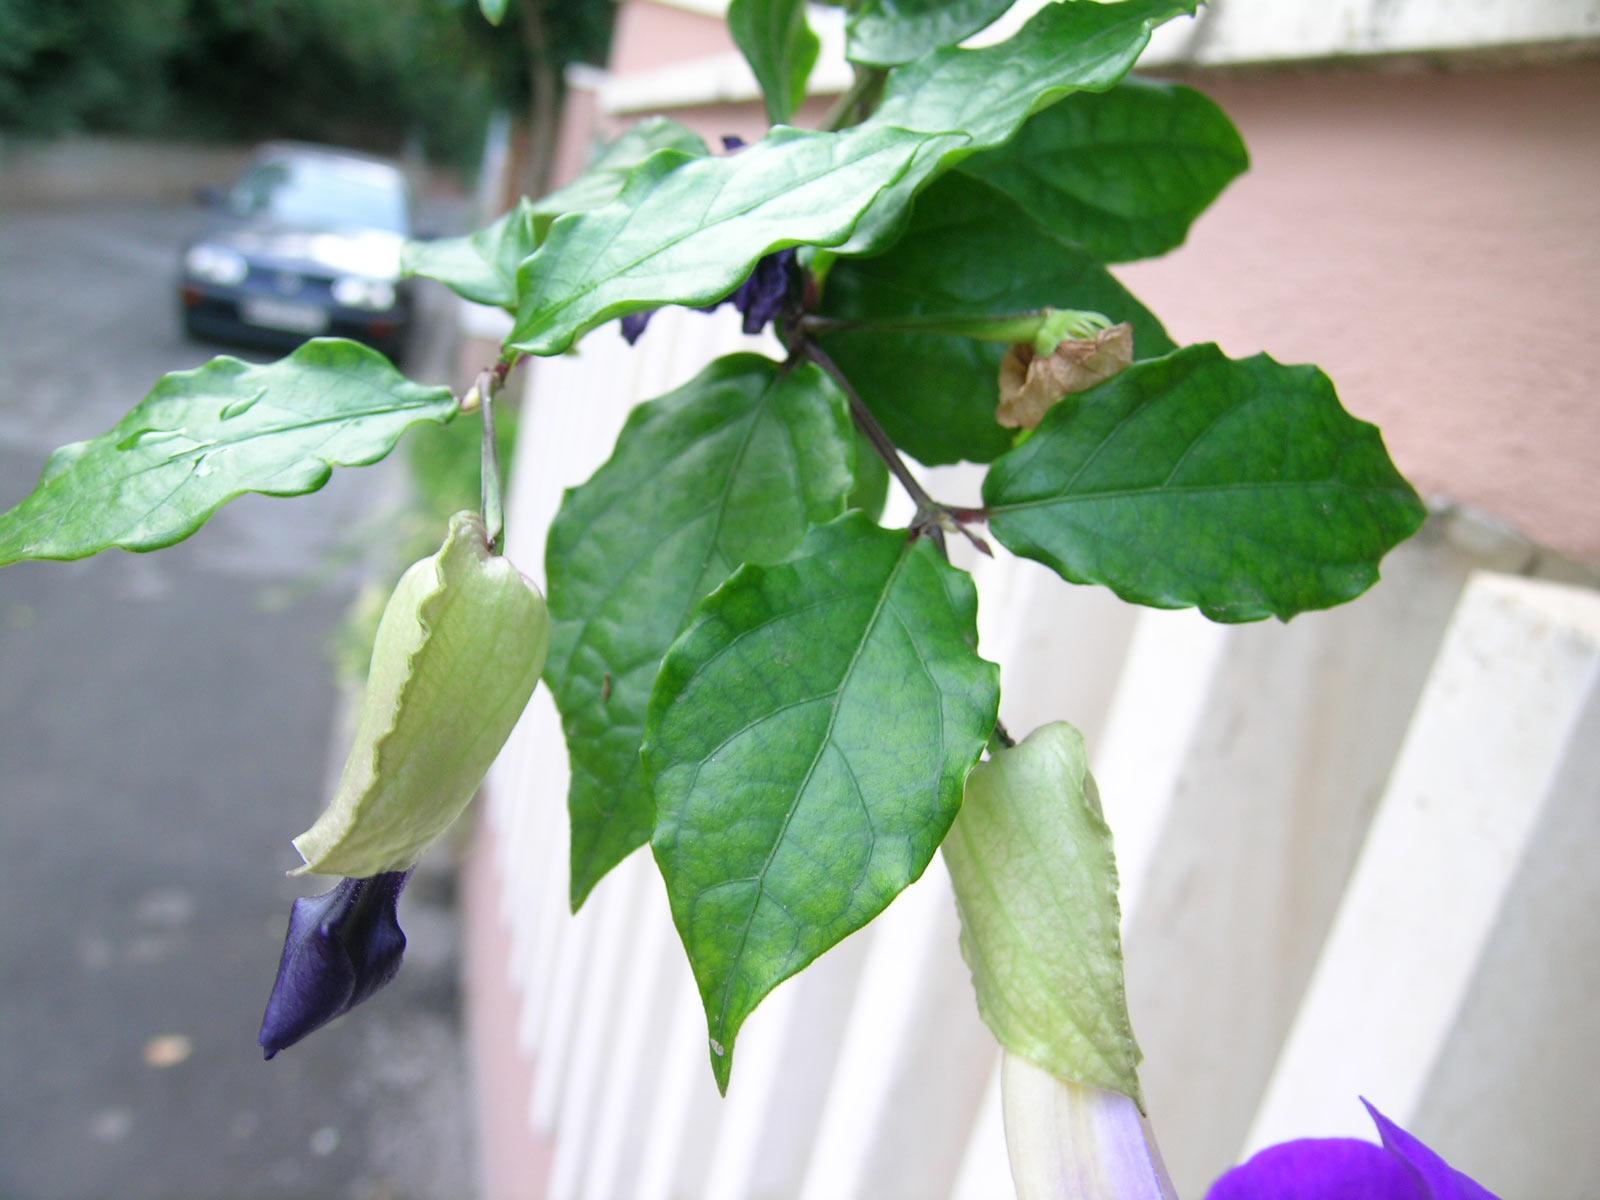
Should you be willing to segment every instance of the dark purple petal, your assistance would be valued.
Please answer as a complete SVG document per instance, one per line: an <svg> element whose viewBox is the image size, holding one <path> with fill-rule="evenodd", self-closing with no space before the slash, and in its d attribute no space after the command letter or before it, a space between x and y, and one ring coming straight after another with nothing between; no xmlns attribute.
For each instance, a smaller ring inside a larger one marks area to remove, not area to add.
<svg viewBox="0 0 1600 1200"><path fill-rule="evenodd" d="M621 319L621 333L625 340L631 345L635 344L644 331L656 310L650 309L625 315Z"/></svg>
<svg viewBox="0 0 1600 1200"><path fill-rule="evenodd" d="M1420 1195L1429 1200L1498 1200L1495 1195L1464 1174L1451 1168L1439 1155L1386 1117L1363 1097L1362 1101L1377 1127L1385 1149L1403 1164L1416 1181Z"/></svg>
<svg viewBox="0 0 1600 1200"><path fill-rule="evenodd" d="M1359 1139L1301 1139L1266 1148L1219 1178L1206 1194L1206 1200L1424 1200L1424 1194L1412 1174L1384 1148Z"/></svg>
<svg viewBox="0 0 1600 1200"><path fill-rule="evenodd" d="M757 334L780 314L798 275L795 264L795 252L792 248L776 252L760 259L749 277L727 297L713 304L695 307L697 312L712 313L726 303L732 303L744 316L742 327L746 334ZM656 310L646 310L621 317L621 333L630 346L636 344ZM736 153L747 147L747 143L737 135L723 135L722 142L725 153Z"/></svg>
<svg viewBox="0 0 1600 1200"><path fill-rule="evenodd" d="M789 248L763 257L757 263L750 276L728 299L744 314L743 329L746 334L756 334L781 313L789 297L791 286L795 278L795 249Z"/></svg>
<svg viewBox="0 0 1600 1200"><path fill-rule="evenodd" d="M400 870L362 879L346 878L331 891L294 901L278 972L264 1015L258 1042L268 1059L368 998L397 974L407 942L398 922L396 907L410 872Z"/></svg>
<svg viewBox="0 0 1600 1200"><path fill-rule="evenodd" d="M698 307L696 311L710 313L731 302L744 316L742 327L746 334L756 334L779 316L800 282L795 249L789 248L765 256L759 260L748 277L729 295L717 303ZM621 333L630 345L635 344L656 310L646 310L621 317Z"/></svg>

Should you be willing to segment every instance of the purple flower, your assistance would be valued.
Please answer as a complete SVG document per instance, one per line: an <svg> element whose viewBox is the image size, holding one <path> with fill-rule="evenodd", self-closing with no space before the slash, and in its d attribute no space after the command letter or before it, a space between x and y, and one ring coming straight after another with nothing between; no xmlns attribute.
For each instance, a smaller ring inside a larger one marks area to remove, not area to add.
<svg viewBox="0 0 1600 1200"><path fill-rule="evenodd" d="M622 337L631 345L635 344L644 331L656 311L654 308L624 315L620 321Z"/></svg>
<svg viewBox="0 0 1600 1200"><path fill-rule="evenodd" d="M1381 1146L1350 1138L1300 1139L1267 1148L1216 1180L1205 1200L1496 1200L1493 1194L1467 1176L1451 1168L1439 1155L1381 1114L1363 1098L1383 1140Z"/></svg>
<svg viewBox="0 0 1600 1200"><path fill-rule="evenodd" d="M779 315L798 286L798 273L795 249L789 248L774 252L761 258L745 281L720 302L697 309L702 312L713 312L723 304L731 304L745 316L741 327L746 334L755 334ZM621 333L630 345L636 343L656 310L652 309L625 315L621 319Z"/></svg>
<svg viewBox="0 0 1600 1200"><path fill-rule="evenodd" d="M720 302L697 309L702 312L713 312L723 304L730 303L744 315L742 329L747 334L758 334L766 324L776 319L789 299L798 290L799 280L795 249L787 248L762 257L744 282ZM626 315L621 318L621 333L630 346L636 343L656 310L651 309ZM735 153L745 148L746 143L737 135L729 135L722 138L725 151Z"/></svg>
<svg viewBox="0 0 1600 1200"><path fill-rule="evenodd" d="M779 315L791 293L791 288L796 279L796 250L789 248L765 256L758 261L750 276L732 294L727 301L744 314L743 331L748 334L759 333L763 327Z"/></svg>
<svg viewBox="0 0 1600 1200"><path fill-rule="evenodd" d="M277 976L265 1012L258 1041L268 1059L368 998L393 978L400 966L407 940L398 923L396 905L411 871L386 872L369 878L346 878L329 892L294 900Z"/></svg>

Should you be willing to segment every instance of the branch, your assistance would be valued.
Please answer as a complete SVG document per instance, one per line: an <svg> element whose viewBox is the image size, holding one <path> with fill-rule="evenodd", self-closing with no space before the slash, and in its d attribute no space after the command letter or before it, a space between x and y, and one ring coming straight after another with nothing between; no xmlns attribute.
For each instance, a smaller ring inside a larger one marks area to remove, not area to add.
<svg viewBox="0 0 1600 1200"><path fill-rule="evenodd" d="M817 364L840 388L848 399L853 421L916 505L916 513L910 528L913 537L929 536L941 550L945 551L944 533L948 530L960 531L982 554L992 557L992 551L985 540L965 528L965 522L983 519L987 510L958 508L945 505L933 499L910 472L893 443L844 374L822 348L812 341L801 339L799 350Z"/></svg>

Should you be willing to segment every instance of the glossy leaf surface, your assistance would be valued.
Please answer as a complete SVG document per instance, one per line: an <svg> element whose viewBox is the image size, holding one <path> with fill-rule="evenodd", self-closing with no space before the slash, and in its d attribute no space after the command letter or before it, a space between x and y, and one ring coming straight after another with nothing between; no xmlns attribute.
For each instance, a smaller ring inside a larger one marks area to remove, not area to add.
<svg viewBox="0 0 1600 1200"><path fill-rule="evenodd" d="M517 300L516 276L519 266L538 247L553 220L562 213L583 211L604 205L617 197L629 172L657 150L668 149L687 157L704 157L707 153L703 140L682 125L663 116L644 119L603 148L582 176L567 186L534 202L524 196L512 210L483 229L463 237L407 242L402 251L402 273L435 279L470 301L514 310Z"/></svg>
<svg viewBox="0 0 1600 1200"><path fill-rule="evenodd" d="M1124 0L1120 3L1049 4L1009 41L978 50L939 50L891 74L879 110L862 124L834 134L779 127L737 156L682 162L660 152L636 168L614 204L557 219L541 248L518 271L519 307L509 344L536 354L561 353L586 331L615 316L672 303L703 305L719 300L744 279L761 256L780 248L807 243L861 254L884 247L896 237L916 190L938 173L978 150L1002 144L1034 110L1078 89L1105 89L1120 79L1143 48L1154 25L1194 6L1177 0Z"/></svg>
<svg viewBox="0 0 1600 1200"><path fill-rule="evenodd" d="M1081 3L1069 0L1047 4L1009 40L977 49L945 48L891 72L874 122L924 131L931 136L908 172L885 188L873 201L840 251L866 254L887 246L897 237L915 192L933 177L979 151L1005 144L1028 118L1075 91L1105 91L1124 77L1148 42L1152 28L1173 17L1194 11L1196 4L1182 0L1124 0L1120 3Z"/></svg>
<svg viewBox="0 0 1600 1200"><path fill-rule="evenodd" d="M1214 345L1200 345L1130 368L1112 380L1049 411L1033 437L994 463L983 486L993 534L1014 552L1042 561L1073 582L1106 584L1128 601L1166 608L1197 605L1210 619L1234 623L1328 607L1354 598L1376 581L1381 556L1420 527L1426 510L1390 461L1377 428L1346 413L1326 376L1314 367L1282 365L1264 355L1229 361Z"/></svg>
<svg viewBox="0 0 1600 1200"><path fill-rule="evenodd" d="M1129 80L1102 94L1078 93L1029 119L1011 142L964 161L959 169L1005 192L1054 235L1078 244L1102 262L1121 262L1161 254L1181 244L1192 222L1248 164L1248 154L1233 124L1216 104L1193 89Z"/></svg>
<svg viewBox="0 0 1600 1200"><path fill-rule="evenodd" d="M980 1014L1003 1047L1064 1080L1117 1091L1138 1100L1137 1050L1127 1012L1124 990L1116 871L1110 831L1103 820L1081 733L1067 723L1053 723L976 767L969 776L962 808L943 846L961 916L961 951L972 973Z"/></svg>
<svg viewBox="0 0 1600 1200"><path fill-rule="evenodd" d="M1105 269L1078 247L1032 220L1013 200L985 184L957 172L938 181L920 197L904 238L877 258L841 259L830 270L821 310L827 316L883 320L901 316L1010 314L1049 306L1091 310L1133 325L1135 353L1148 358L1166 354L1174 348L1160 322ZM820 340L896 444L925 464L991 460L1011 448L1016 433L996 422L999 369L1005 346L953 334L851 332L827 335Z"/></svg>
<svg viewBox="0 0 1600 1200"><path fill-rule="evenodd" d="M571 759L571 896L575 908L608 870L650 837L655 812L639 758L646 707L662 656L699 601L743 562L773 562L791 553L809 527L839 517L854 484L855 441L844 397L817 368L806 365L787 372L763 356L744 354L719 359L683 388L636 408L618 438L614 455L589 481L568 493L550 531L546 564L555 634L546 677L561 710Z"/></svg>
<svg viewBox="0 0 1600 1200"><path fill-rule="evenodd" d="M516 304L516 271L521 262L537 248L538 238L532 202L524 196L513 209L486 227L466 236L422 241L407 241L402 248L402 274L435 279L466 299L481 304L510 308Z"/></svg>
<svg viewBox="0 0 1600 1200"><path fill-rule="evenodd" d="M194 533L223 503L249 491L284 497L315 491L327 481L334 466L368 465L386 456L406 429L422 420L443 424L455 415L456 403L448 389L415 384L403 378L381 354L353 342L318 338L278 362L260 366L222 356L197 369L169 374L110 431L92 440L64 446L50 455L38 486L17 507L0 516L0 564L26 559L76 559L113 547L143 551L168 546Z"/></svg>
<svg viewBox="0 0 1600 1200"><path fill-rule="evenodd" d="M937 48L954 45L992 23L1011 6L1013 0L867 0L852 7L847 26L846 56L853 62L879 66L895 66L909 62Z"/></svg>
<svg viewBox="0 0 1600 1200"><path fill-rule="evenodd" d="M631 172L657 151L668 150L689 159L706 157L709 152L703 138L680 123L664 116L650 116L641 120L600 149L581 176L566 186L534 202L533 207L541 240L553 220L565 213L589 211L609 203L620 194Z"/></svg>
<svg viewBox="0 0 1600 1200"><path fill-rule="evenodd" d="M407 568L386 606L377 631L356 734L334 798L317 822L293 841L309 872L363 878L412 867L467 806L525 707L543 669L551 627L543 598L509 560L489 553L482 519L472 512L453 515L441 550Z"/></svg>
<svg viewBox="0 0 1600 1200"><path fill-rule="evenodd" d="M735 1036L746 1017L771 989L871 919L924 870L960 805L962 785L995 725L999 673L974 650L976 600L970 577L946 564L931 543L879 528L858 512L811 531L792 558L775 566L744 566L708 598L665 658L650 704L643 755L658 809L653 847L706 1010L712 1063L720 1087L727 1087Z"/></svg>
<svg viewBox="0 0 1600 1200"><path fill-rule="evenodd" d="M819 43L807 20L804 0L731 0L726 14L729 30L762 87L769 122L782 125L789 122L804 100L806 83L818 55Z"/></svg>

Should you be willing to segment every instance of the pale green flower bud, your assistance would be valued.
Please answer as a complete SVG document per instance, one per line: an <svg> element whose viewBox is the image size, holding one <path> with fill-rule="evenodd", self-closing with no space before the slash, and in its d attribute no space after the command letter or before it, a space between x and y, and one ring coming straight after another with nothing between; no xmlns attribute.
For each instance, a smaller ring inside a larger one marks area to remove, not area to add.
<svg viewBox="0 0 1600 1200"><path fill-rule="evenodd" d="M411 867L466 807L522 713L542 671L549 643L549 620L543 596L508 560L490 553L481 519L471 512L453 515L440 551L412 565L401 578L381 617L355 739L333 801L316 823L293 842L306 864L300 871L365 878Z"/></svg>

